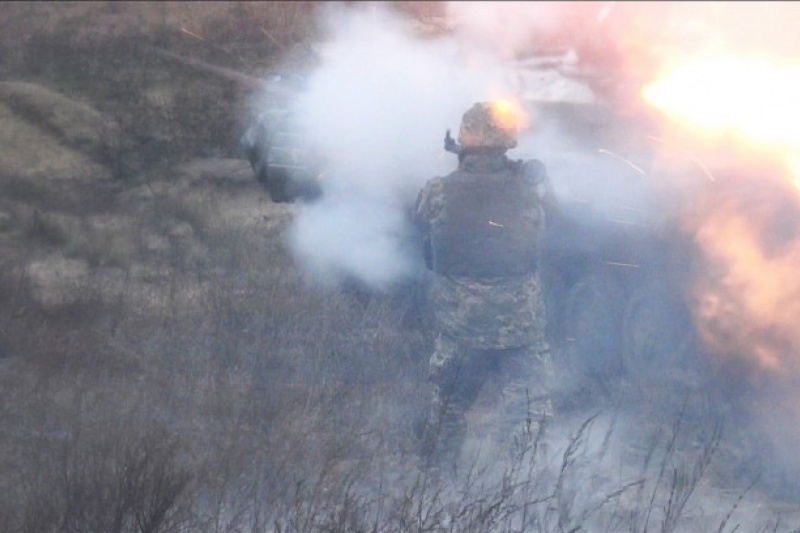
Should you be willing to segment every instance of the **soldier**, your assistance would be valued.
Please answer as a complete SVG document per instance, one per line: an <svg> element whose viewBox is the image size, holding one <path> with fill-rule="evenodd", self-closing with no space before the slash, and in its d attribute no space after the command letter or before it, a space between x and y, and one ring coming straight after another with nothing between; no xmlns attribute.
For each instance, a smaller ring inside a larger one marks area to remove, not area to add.
<svg viewBox="0 0 800 533"><path fill-rule="evenodd" d="M517 121L513 107L506 102L477 103L463 115L457 145L447 133L444 148L459 155L459 167L446 177L430 179L419 195L415 206L414 220L426 239L426 261L435 274L429 289L437 328L434 352L430 360L429 377L433 386L433 396L422 440L421 456L440 466L457 460L466 434L466 414L490 374L498 375L502 382L502 413L499 430L511 434L531 415L535 421L543 416L544 367L549 359L549 350L544 337L544 311L537 271L537 242L543 221L543 206L552 200L544 164L536 160L512 161L505 156L506 151L517 146Z"/></svg>

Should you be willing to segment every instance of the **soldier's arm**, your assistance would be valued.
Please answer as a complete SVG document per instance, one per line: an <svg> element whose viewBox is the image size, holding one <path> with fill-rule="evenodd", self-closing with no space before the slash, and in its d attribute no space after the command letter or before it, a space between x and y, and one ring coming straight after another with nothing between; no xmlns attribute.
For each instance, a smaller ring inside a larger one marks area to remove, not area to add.
<svg viewBox="0 0 800 533"><path fill-rule="evenodd" d="M536 193L540 200L546 219L552 221L557 217L559 208L557 199L550 179L545 166L541 161L533 159L523 162L523 173L532 186L535 187Z"/></svg>
<svg viewBox="0 0 800 533"><path fill-rule="evenodd" d="M425 235L429 234L432 222L440 213L442 206L442 183L441 178L434 178L428 182L418 195L417 200L413 209L412 218L416 227Z"/></svg>
<svg viewBox="0 0 800 533"><path fill-rule="evenodd" d="M434 178L428 182L419 194L413 210L412 217L415 225L420 233L421 239L422 253L426 266L429 270L433 270L433 256L430 235L432 222L440 213L442 206L442 183L440 178Z"/></svg>

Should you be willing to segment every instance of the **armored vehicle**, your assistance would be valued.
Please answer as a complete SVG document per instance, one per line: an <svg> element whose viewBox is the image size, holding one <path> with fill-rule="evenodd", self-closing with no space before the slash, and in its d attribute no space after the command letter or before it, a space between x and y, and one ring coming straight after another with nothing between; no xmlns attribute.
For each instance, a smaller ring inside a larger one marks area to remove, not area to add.
<svg viewBox="0 0 800 533"><path fill-rule="evenodd" d="M324 164L308 143L291 110L291 95L303 88L303 77L276 75L270 81L275 85L279 86L282 90L268 99L269 106L255 118L240 140L240 148L250 162L257 180L269 193L271 199L277 203L314 200L320 196L322 192L319 179Z"/></svg>

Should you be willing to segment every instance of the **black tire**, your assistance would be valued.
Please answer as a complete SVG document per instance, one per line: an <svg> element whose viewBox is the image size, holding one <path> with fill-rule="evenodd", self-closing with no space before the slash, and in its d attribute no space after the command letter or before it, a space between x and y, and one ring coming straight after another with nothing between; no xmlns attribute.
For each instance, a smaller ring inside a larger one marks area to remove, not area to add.
<svg viewBox="0 0 800 533"><path fill-rule="evenodd" d="M669 374L683 366L685 356L693 340L693 329L688 312L680 299L662 285L650 285L635 290L628 302L623 321L623 361L625 374L633 381L661 376Z"/></svg>
<svg viewBox="0 0 800 533"><path fill-rule="evenodd" d="M560 346L566 335L564 321L564 304L569 287L567 282L564 277L557 272L543 268L540 272L540 278L542 289L542 297L545 309L546 324L545 333L547 340L551 345Z"/></svg>
<svg viewBox="0 0 800 533"><path fill-rule="evenodd" d="M287 193L287 186L289 179L288 175L285 169L270 169L269 173L264 180L265 185L270 195L271 200L276 203L288 203L294 200Z"/></svg>
<svg viewBox="0 0 800 533"><path fill-rule="evenodd" d="M625 292L620 284L614 277L600 273L593 273L580 278L568 291L561 316L562 324L564 353L568 364L579 364L588 377L602 381L620 376L622 367L621 346L621 313L624 306Z"/></svg>

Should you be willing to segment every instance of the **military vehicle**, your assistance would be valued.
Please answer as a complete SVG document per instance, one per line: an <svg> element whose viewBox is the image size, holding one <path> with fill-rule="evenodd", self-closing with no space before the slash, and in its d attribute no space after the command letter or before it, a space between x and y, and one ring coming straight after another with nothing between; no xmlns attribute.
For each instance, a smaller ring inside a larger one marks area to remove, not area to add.
<svg viewBox="0 0 800 533"><path fill-rule="evenodd" d="M308 142L291 111L291 99L285 95L302 90L303 78L297 75L275 75L269 81L283 90L268 100L270 106L261 112L253 121L240 140L240 148L251 163L256 178L268 191L271 199L277 203L291 202L299 200L315 200L320 196L322 191L319 179L323 166L322 162Z"/></svg>

